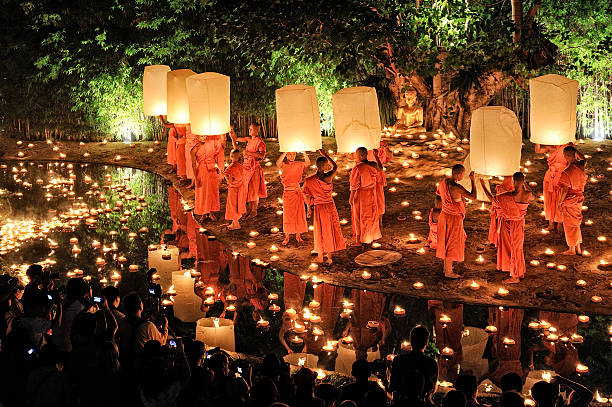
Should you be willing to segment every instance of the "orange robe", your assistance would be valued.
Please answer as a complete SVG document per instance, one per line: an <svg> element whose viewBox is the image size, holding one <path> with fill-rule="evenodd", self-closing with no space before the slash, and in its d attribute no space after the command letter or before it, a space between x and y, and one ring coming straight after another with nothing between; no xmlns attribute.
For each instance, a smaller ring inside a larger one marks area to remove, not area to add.
<svg viewBox="0 0 612 407"><path fill-rule="evenodd" d="M245 176L245 182L247 186L247 191L246 196L247 202L258 202L259 199L267 197L267 193L266 188L263 169L260 165L260 160L250 156L245 156L244 160ZM259 136L254 139L249 139L245 150L249 152L253 152L266 153L266 144Z"/></svg>
<svg viewBox="0 0 612 407"><path fill-rule="evenodd" d="M363 162L356 165L352 170L350 178L350 189L354 196L351 206L351 214L353 237L359 236L361 243L369 243L381 237L379 219L378 201L376 192L377 174L377 169L366 163Z"/></svg>
<svg viewBox="0 0 612 407"><path fill-rule="evenodd" d="M304 302L305 292L306 286L306 282L301 280L299 276L294 275L290 273L285 272L283 275L284 285L283 296L285 309L292 308L298 312L301 310Z"/></svg>
<svg viewBox="0 0 612 407"><path fill-rule="evenodd" d="M180 200L180 196L177 190L172 186L168 186L168 202L170 211L170 215L173 223L172 229L172 233L175 233L179 228L179 224L177 220L179 210Z"/></svg>
<svg viewBox="0 0 612 407"><path fill-rule="evenodd" d="M552 153L550 153L547 159L549 167L545 174L543 182L544 208L546 220L551 220L555 222L562 222L561 214L558 210L558 202L560 194L560 189L558 186L559 179L563 171L567 166L567 162L564 157L563 152L564 148L569 145L573 145L573 143L561 145Z"/></svg>
<svg viewBox="0 0 612 407"><path fill-rule="evenodd" d="M225 219L232 221L239 220L242 215L246 213L246 187L244 181L244 168L242 164L238 162L233 163L225 169L225 175L231 176L234 181L228 182L228 188L226 204Z"/></svg>
<svg viewBox="0 0 612 407"><path fill-rule="evenodd" d="M463 329L463 305L457 303L445 302L438 300L428 300L428 310L434 314L434 328L436 345L440 351L445 347L450 347L454 351L453 355L450 359L440 358L438 362L439 366L439 377L444 377L449 368L461 362L463 358L461 341ZM451 318L451 322L444 324L439 320L442 315L446 315Z"/></svg>
<svg viewBox="0 0 612 407"><path fill-rule="evenodd" d="M463 220L465 216L465 205L463 201L455 202L451 196L449 184L451 180L447 177L439 184L437 193L441 196L442 202L442 210L439 217L438 224L438 242L436 250L436 257L456 261L463 261L466 237L463 225Z"/></svg>
<svg viewBox="0 0 612 407"><path fill-rule="evenodd" d="M283 196L283 233L288 234L304 233L308 230L305 213L305 204L303 195L301 190L300 185L305 167L305 163L300 161L292 161L284 164L282 170L281 181L284 187Z"/></svg>
<svg viewBox="0 0 612 407"><path fill-rule="evenodd" d="M559 342L553 343L542 338L542 345L550 351L548 364L550 364L556 373L565 377L570 376L575 372L575 366L580 361L576 346ZM539 319L549 322L552 326L558 329L557 334L561 337L565 336L569 337L573 334L577 333L578 320L575 314L562 313L549 311L539 311Z"/></svg>
<svg viewBox="0 0 612 407"><path fill-rule="evenodd" d="M511 277L515 278L524 277L525 273L524 244L525 215L528 207L528 203L516 203L511 193L505 193L496 196L492 199L497 203L499 210L499 219L497 247L497 270L508 271Z"/></svg>
<svg viewBox="0 0 612 407"><path fill-rule="evenodd" d="M491 201L490 220L490 225L488 237L489 242L493 243L496 247L498 240L499 218L500 214L500 210L499 206L495 200ZM510 192L514 190L514 187L512 177L505 177L501 184L497 185L496 190L496 194L498 195L506 192Z"/></svg>
<svg viewBox="0 0 612 407"><path fill-rule="evenodd" d="M434 208L431 208L428 220L430 229L429 232L427 244L430 248L435 249L437 248L438 236L438 222L434 222L433 217L434 212Z"/></svg>
<svg viewBox="0 0 612 407"><path fill-rule="evenodd" d="M384 187L387 187L386 175L383 169L377 172L376 192L377 196L378 211L381 216L385 213L385 202ZM391 161L392 156L388 155L386 151L387 144L383 141L380 142L380 147L378 151L378 157L381 163L381 164L385 165ZM375 161L374 151L369 149L368 154L368 161Z"/></svg>
<svg viewBox="0 0 612 407"><path fill-rule="evenodd" d="M498 331L492 335L492 346L491 351L493 359L498 361L498 367L490 375L491 381L498 386L500 386L501 378L506 374L512 372L518 374L524 382L525 374L523 370L521 360L521 341L522 343L521 330L525 310L521 309L501 307L489 307L489 324L497 327ZM507 337L514 340L516 344L508 346L503 343L503 339Z"/></svg>
<svg viewBox="0 0 612 407"><path fill-rule="evenodd" d="M194 179L194 176L191 156L191 152L192 148L198 144L198 139L196 135L191 132L190 125L188 125L186 129L187 129L186 134L185 153L186 171L186 175L188 179Z"/></svg>
<svg viewBox="0 0 612 407"><path fill-rule="evenodd" d="M186 140L185 136L184 136L177 139L176 146L176 154L177 176L186 176L186 163L185 150Z"/></svg>
<svg viewBox="0 0 612 407"><path fill-rule="evenodd" d="M561 203L561 212L567 245L571 247L576 245L582 243L582 237L580 227L582 219L582 204L584 200L584 188L587 178L586 173L576 165L572 164L564 170L559 178L558 185L560 189L564 188L568 188L567 194L565 198Z"/></svg>
<svg viewBox="0 0 612 407"><path fill-rule="evenodd" d="M346 243L343 236L337 211L332 195L333 189L333 184L324 182L316 174L304 179L303 190L304 195L311 197L314 208L314 249L318 254L329 253L336 251L346 249Z"/></svg>
<svg viewBox="0 0 612 407"><path fill-rule="evenodd" d="M354 345L355 349L365 352L370 348L379 343L384 338L382 333L390 330L389 321L383 317L383 312L385 304L385 294L363 290L352 290L352 301L354 305L354 310L352 316L352 324L350 333L354 340ZM369 321L375 321L380 323L380 330L372 330L367 327Z"/></svg>
<svg viewBox="0 0 612 407"><path fill-rule="evenodd" d="M197 150L196 152L197 178L199 182L199 187L196 182L195 195L195 204L194 213L197 215L203 215L212 212L217 212L220 210L219 191L219 172L216 160L218 152L221 147L217 139L207 137L204 142L196 146Z"/></svg>
<svg viewBox="0 0 612 407"><path fill-rule="evenodd" d="M199 226L195 220L192 213L187 213L187 228L188 248L190 257L197 257L197 238Z"/></svg>
<svg viewBox="0 0 612 407"><path fill-rule="evenodd" d="M176 147L177 140L176 133L176 129L173 127L168 130L167 149L167 163L171 165L176 165Z"/></svg>

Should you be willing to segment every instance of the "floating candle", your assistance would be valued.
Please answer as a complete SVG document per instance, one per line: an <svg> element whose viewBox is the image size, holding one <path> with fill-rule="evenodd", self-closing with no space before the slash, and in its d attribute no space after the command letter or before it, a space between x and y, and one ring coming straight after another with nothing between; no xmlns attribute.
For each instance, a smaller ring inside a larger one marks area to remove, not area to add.
<svg viewBox="0 0 612 407"><path fill-rule="evenodd" d="M515 345L515 340L511 338L507 337L504 337L503 342L504 345L509 346Z"/></svg>
<svg viewBox="0 0 612 407"><path fill-rule="evenodd" d="M603 301L602 297L598 296L592 296L591 298L591 302L595 303L599 303Z"/></svg>
<svg viewBox="0 0 612 407"><path fill-rule="evenodd" d="M401 317L405 316L406 312L406 310L400 306L398 305L397 305L394 310L394 315L400 317Z"/></svg>
<svg viewBox="0 0 612 407"><path fill-rule="evenodd" d="M496 333L498 329L497 328L497 327L493 325L489 325L485 327L485 331L490 334Z"/></svg>
<svg viewBox="0 0 612 407"><path fill-rule="evenodd" d="M423 288L424 288L424 284L421 282L416 282L413 284L413 288L419 290Z"/></svg>
<svg viewBox="0 0 612 407"><path fill-rule="evenodd" d="M508 295L509 293L510 292L506 289L502 287L500 287L497 292L497 295L501 297L504 297Z"/></svg>
<svg viewBox="0 0 612 407"><path fill-rule="evenodd" d="M480 286L477 282L473 281L472 281L470 285L470 289L475 291L479 289L480 287Z"/></svg>
<svg viewBox="0 0 612 407"><path fill-rule="evenodd" d="M247 247L251 249L255 247L256 247L256 243L252 241L250 241L246 243Z"/></svg>
<svg viewBox="0 0 612 407"><path fill-rule="evenodd" d="M576 366L576 372L578 375L583 374L585 374L589 372L589 368L586 366L580 363L579 362Z"/></svg>
<svg viewBox="0 0 612 407"><path fill-rule="evenodd" d="M540 265L540 261L538 260L531 260L530 263L531 266L536 267Z"/></svg>

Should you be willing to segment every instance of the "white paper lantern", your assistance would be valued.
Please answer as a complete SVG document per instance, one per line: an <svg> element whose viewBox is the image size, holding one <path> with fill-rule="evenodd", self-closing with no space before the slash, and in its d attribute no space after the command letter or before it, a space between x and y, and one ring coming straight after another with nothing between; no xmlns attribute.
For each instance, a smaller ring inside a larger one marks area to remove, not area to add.
<svg viewBox="0 0 612 407"><path fill-rule="evenodd" d="M458 183L469 191L471 190L471 181L468 175L472 170L470 162L470 154L468 154L464 160L463 165L465 169L465 173L463 179ZM479 174L475 174L475 179L477 194L477 201L491 202L485 193L480 183L480 179L484 177Z"/></svg>
<svg viewBox="0 0 612 407"><path fill-rule="evenodd" d="M356 354L355 350L353 346L349 346L341 342L340 342L337 350L338 354L335 364L335 372L350 375L352 369L352 365L356 360ZM367 360L371 362L375 360L380 359L380 353L379 349L374 352L368 349L367 354Z"/></svg>
<svg viewBox="0 0 612 407"><path fill-rule="evenodd" d="M195 75L195 72L189 69L180 69L178 70L174 70L167 73L167 120L172 123L177 124L186 124L190 123L189 108L186 85L186 79L190 76Z"/></svg>
<svg viewBox="0 0 612 407"><path fill-rule="evenodd" d="M172 273L172 284L176 292L173 308L174 312L174 316L184 322L195 322L206 314L201 311L202 298L196 295L194 291L194 281L189 271L176 271Z"/></svg>
<svg viewBox="0 0 612 407"><path fill-rule="evenodd" d="M232 320L221 318L213 318L209 317L197 320L196 329L196 339L204 343L209 348L219 347L224 350L234 352L235 350L234 324Z"/></svg>
<svg viewBox="0 0 612 407"><path fill-rule="evenodd" d="M578 82L559 75L551 74L529 80L530 94L530 140L534 143L548 145L560 145L575 141L577 115L576 111L577 107Z"/></svg>
<svg viewBox="0 0 612 407"><path fill-rule="evenodd" d="M172 283L172 273L180 269L179 256L179 251L178 247L171 245L155 245L156 249L148 251L148 269L155 268L160 278L159 284L166 290Z"/></svg>
<svg viewBox="0 0 612 407"><path fill-rule="evenodd" d="M488 371L488 361L483 356L489 336L484 329L473 327L465 327L469 334L461 337L461 341L463 358L461 365L464 370L470 370L480 375L476 377L480 377Z"/></svg>
<svg viewBox="0 0 612 407"><path fill-rule="evenodd" d="M230 77L222 74L210 72L189 76L186 81L186 85L189 104L189 114L191 121L191 133L198 135L218 135L230 132Z"/></svg>
<svg viewBox="0 0 612 407"><path fill-rule="evenodd" d="M322 148L322 144L320 124L320 117L316 92L315 87L299 84L295 85L288 85L276 90L276 109L278 132L279 148L280 152L293 152L316 151Z"/></svg>
<svg viewBox="0 0 612 407"><path fill-rule="evenodd" d="M305 353L291 353L283 357L284 361L294 366L305 367L311 369L318 369L318 362L319 358L317 355Z"/></svg>
<svg viewBox="0 0 612 407"><path fill-rule="evenodd" d="M519 170L520 164L522 141L522 131L516 115L510 110L501 106L489 106L476 109L472 116L470 130L470 151L471 169L480 175L497 176L509 176Z"/></svg>
<svg viewBox="0 0 612 407"><path fill-rule="evenodd" d="M170 70L170 67L166 65L153 65L145 67L143 78L143 110L145 115L150 116L167 115L167 74Z"/></svg>
<svg viewBox="0 0 612 407"><path fill-rule="evenodd" d="M355 152L358 147L366 147L368 150L380 147L380 140L381 126L377 96L375 88L371 87L349 87L341 90L332 96L336 136L337 151L341 153L350 153Z"/></svg>

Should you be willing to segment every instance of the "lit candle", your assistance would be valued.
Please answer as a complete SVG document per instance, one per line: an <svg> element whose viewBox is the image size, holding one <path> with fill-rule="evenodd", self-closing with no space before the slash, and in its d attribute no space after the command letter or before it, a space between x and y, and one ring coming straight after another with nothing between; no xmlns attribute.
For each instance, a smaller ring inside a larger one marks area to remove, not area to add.
<svg viewBox="0 0 612 407"><path fill-rule="evenodd" d="M484 263L485 261L484 257L481 255L480 255L476 258L476 262L480 264Z"/></svg>
<svg viewBox="0 0 612 407"><path fill-rule="evenodd" d="M421 255L425 254L425 248L422 247L420 248L416 251L417 253L417 254Z"/></svg>
<svg viewBox="0 0 612 407"><path fill-rule="evenodd" d="M497 292L497 295L501 297L504 297L508 295L509 293L510 292L506 289L502 287L500 287Z"/></svg>
<svg viewBox="0 0 612 407"><path fill-rule="evenodd" d="M472 281L470 285L470 289L475 291L479 289L480 287L480 286L477 282L473 281Z"/></svg>
<svg viewBox="0 0 612 407"><path fill-rule="evenodd" d="M558 271L565 271L567 268L567 266L560 264L561 265L557 265L557 267L556 267Z"/></svg>
<svg viewBox="0 0 612 407"><path fill-rule="evenodd" d="M259 234L259 232L255 231L250 231L249 234L250 237L257 237Z"/></svg>
<svg viewBox="0 0 612 407"><path fill-rule="evenodd" d="M368 273L370 272L364 270L361 275L361 277L365 280L367 280L371 278L371 273Z"/></svg>
<svg viewBox="0 0 612 407"><path fill-rule="evenodd" d="M260 318L257 323L257 326L260 328L267 328L269 325L269 321L265 320L262 318Z"/></svg>
<svg viewBox="0 0 612 407"><path fill-rule="evenodd" d="M351 344L353 343L353 339L351 335L344 337L340 340L344 343L347 344Z"/></svg>
<svg viewBox="0 0 612 407"><path fill-rule="evenodd" d="M309 266L309 268L312 272L313 271L317 270L319 266L315 263L311 263Z"/></svg>
<svg viewBox="0 0 612 407"><path fill-rule="evenodd" d="M404 351L411 351L412 349L412 348L409 342L405 340L401 343L401 350Z"/></svg>
<svg viewBox="0 0 612 407"><path fill-rule="evenodd" d="M129 271L132 272L137 272L139 270L139 266L134 264L131 264L129 267Z"/></svg>
<svg viewBox="0 0 612 407"><path fill-rule="evenodd" d="M570 340L571 342L576 344L583 343L583 336L576 333L575 333L571 335Z"/></svg>
<svg viewBox="0 0 612 407"><path fill-rule="evenodd" d="M313 309L318 309L320 307L320 303L317 301L315 300L313 300L309 302L309 307Z"/></svg>
<svg viewBox="0 0 612 407"><path fill-rule="evenodd" d="M602 302L602 297L598 296L592 296L591 298L591 302L595 303L599 303Z"/></svg>
<svg viewBox="0 0 612 407"><path fill-rule="evenodd" d="M381 244L377 242L373 242L372 244L372 248L377 249L381 247L382 246Z"/></svg>
<svg viewBox="0 0 612 407"><path fill-rule="evenodd" d="M273 244L274 245L271 245L269 250L271 251L269 252L278 252L279 248L278 250L278 247Z"/></svg>
<svg viewBox="0 0 612 407"><path fill-rule="evenodd" d="M450 358L454 355L454 351L452 348L448 347L444 347L441 352L442 357L446 358Z"/></svg>
<svg viewBox="0 0 612 407"><path fill-rule="evenodd" d="M582 288L586 287L587 283L585 280L579 279L581 280L577 280L576 283L577 286Z"/></svg>
<svg viewBox="0 0 612 407"><path fill-rule="evenodd" d="M280 306L279 306L276 304L271 304L268 309L272 312L275 313L280 311Z"/></svg>
<svg viewBox="0 0 612 407"><path fill-rule="evenodd" d="M398 305L397 305L394 310L394 315L400 317L401 317L405 316L406 312L406 310L400 306Z"/></svg>
<svg viewBox="0 0 612 407"><path fill-rule="evenodd" d="M531 329L539 329L540 327L540 326L539 322L530 322L528 326Z"/></svg>
<svg viewBox="0 0 612 407"><path fill-rule="evenodd" d="M582 256L585 257L590 257L591 255L591 253L590 252L586 250L582 250Z"/></svg>
<svg viewBox="0 0 612 407"><path fill-rule="evenodd" d="M554 255L555 253L552 249L548 248L547 248L544 253L546 255Z"/></svg>
<svg viewBox="0 0 612 407"><path fill-rule="evenodd" d="M580 363L579 362L576 366L576 372L579 376L581 374L585 374L589 372L589 368L586 366Z"/></svg>
<svg viewBox="0 0 612 407"><path fill-rule="evenodd" d="M540 261L538 260L531 260L530 263L531 266L536 267L540 265Z"/></svg>
<svg viewBox="0 0 612 407"><path fill-rule="evenodd" d="M511 338L507 337L504 337L503 342L504 345L506 346L510 346L515 345L515 340Z"/></svg>
<svg viewBox="0 0 612 407"><path fill-rule="evenodd" d="M586 315L579 315L578 317L578 321L583 324L586 324L590 322L590 317Z"/></svg>
<svg viewBox="0 0 612 407"><path fill-rule="evenodd" d="M413 284L413 288L419 290L423 288L424 288L424 284L421 282L416 282Z"/></svg>
<svg viewBox="0 0 612 407"><path fill-rule="evenodd" d="M606 237L602 235L603 236L598 236L597 239L599 242L604 242L608 239Z"/></svg>
<svg viewBox="0 0 612 407"><path fill-rule="evenodd" d="M546 265L547 268L552 269L556 267L556 263L552 262L547 262Z"/></svg>
<svg viewBox="0 0 612 407"><path fill-rule="evenodd" d="M248 243L246 244L248 248L252 249L253 248L256 246L256 243L252 241L248 241L250 242L246 242Z"/></svg>
<svg viewBox="0 0 612 407"><path fill-rule="evenodd" d="M594 225L593 224L593 221L590 219L589 219L585 221L585 225L590 226Z"/></svg>

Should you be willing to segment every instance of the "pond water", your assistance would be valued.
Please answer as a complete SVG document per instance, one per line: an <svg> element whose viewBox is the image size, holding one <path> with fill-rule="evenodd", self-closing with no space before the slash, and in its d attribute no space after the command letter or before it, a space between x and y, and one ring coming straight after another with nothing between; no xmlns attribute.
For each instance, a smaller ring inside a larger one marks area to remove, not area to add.
<svg viewBox="0 0 612 407"><path fill-rule="evenodd" d="M425 352L439 359L439 381L451 386L459 371L472 371L481 381L479 392L483 395L497 392L500 378L505 373L516 372L526 379L524 391L551 372L572 378L606 394L612 393L609 373L612 369L611 317L499 307L487 307L413 298L329 285L308 276L294 276L255 259L250 260L226 249L214 235L198 227L176 191L156 175L128 168L60 163L0 162L0 265L2 271L24 276L23 272L30 263L40 262L61 275L56 285L61 287L72 276L83 276L90 280L94 293L107 284L116 284L122 295L137 290L150 308L159 303L171 322L171 328L177 336L194 336L207 344L250 355L262 356L270 352L286 355L290 352L291 362L350 375L350 368L358 353L373 361L379 359L381 368L397 354L406 350L410 329L419 323L428 326L433 335ZM153 284L161 284L161 298L149 293L156 291ZM577 374L578 364L589 369L587 373ZM153 277L147 275L150 266L158 271Z"/></svg>

